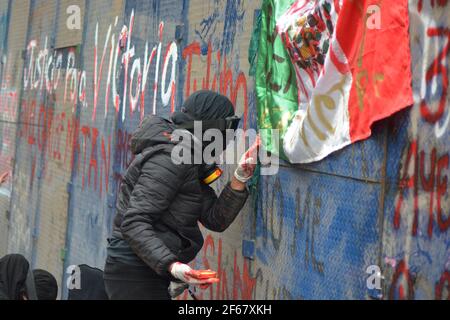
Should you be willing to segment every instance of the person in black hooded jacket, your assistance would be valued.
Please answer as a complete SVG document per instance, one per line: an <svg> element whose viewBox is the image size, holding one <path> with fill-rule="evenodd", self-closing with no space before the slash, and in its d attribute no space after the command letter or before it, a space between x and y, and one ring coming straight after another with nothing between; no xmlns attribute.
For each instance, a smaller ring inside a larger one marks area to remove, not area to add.
<svg viewBox="0 0 450 320"><path fill-rule="evenodd" d="M203 238L198 223L215 232L223 232L231 225L247 200L248 194L245 183L253 174L255 165L247 161L239 163L232 180L227 184L218 197L210 186L202 182L202 174L206 168L206 164L176 164L172 161L171 154L176 143L172 141L171 136L174 130L194 121L207 121L225 119L234 116L234 107L228 98L212 91L202 90L194 93L184 103L181 111L172 114L171 121L155 116L146 117L132 136L131 145L135 158L123 178L117 202L112 236L108 240L107 258L104 273L105 286L109 299L170 299L168 288L171 281L179 281L193 285L208 286L213 280L199 280L192 277L192 269L186 264L192 261L203 246Z"/></svg>
<svg viewBox="0 0 450 320"><path fill-rule="evenodd" d="M29 295L27 285L27 279L30 275L30 270L28 261L22 255L16 254L12 254L4 256L0 260L0 300L29 300Z"/></svg>
<svg viewBox="0 0 450 320"><path fill-rule="evenodd" d="M40 298L37 294L37 290L41 291L46 289L41 282L36 282L28 261L25 257L19 254L8 254L0 259L0 300L39 300Z"/></svg>
<svg viewBox="0 0 450 320"><path fill-rule="evenodd" d="M55 277L47 271L39 269L31 270L28 260L23 256L19 254L8 254L0 259L0 300L56 300L58 291L58 286Z"/></svg>

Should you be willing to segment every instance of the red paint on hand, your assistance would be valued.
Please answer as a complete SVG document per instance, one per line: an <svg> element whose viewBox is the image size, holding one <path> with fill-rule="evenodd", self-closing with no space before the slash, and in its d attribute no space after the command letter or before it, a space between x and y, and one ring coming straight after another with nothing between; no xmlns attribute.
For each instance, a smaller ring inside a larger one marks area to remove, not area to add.
<svg viewBox="0 0 450 320"><path fill-rule="evenodd" d="M191 270L191 271L187 273L187 275L199 280L208 279L217 278L217 272L213 271L208 269L209 270Z"/></svg>

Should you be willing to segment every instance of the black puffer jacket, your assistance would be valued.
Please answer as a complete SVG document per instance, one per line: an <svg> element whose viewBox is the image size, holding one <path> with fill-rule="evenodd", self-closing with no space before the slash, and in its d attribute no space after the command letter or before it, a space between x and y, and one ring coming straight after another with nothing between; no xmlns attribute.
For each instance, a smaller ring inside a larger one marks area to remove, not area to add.
<svg viewBox="0 0 450 320"><path fill-rule="evenodd" d="M248 196L248 191L241 192L233 190L228 184L218 198L212 188L201 183L199 177L200 165L189 164L175 165L171 159L171 152L175 145L170 139L170 135L175 128L171 122L155 116L151 116L144 119L139 129L134 133L132 141L132 151L136 154L136 158L125 174L117 204L117 215L114 221L114 237L125 239L136 255L161 276L169 276L168 268L172 262L179 261L185 263L192 261L203 246L203 238L197 222L199 222L212 231L221 232L230 226L245 203Z"/></svg>

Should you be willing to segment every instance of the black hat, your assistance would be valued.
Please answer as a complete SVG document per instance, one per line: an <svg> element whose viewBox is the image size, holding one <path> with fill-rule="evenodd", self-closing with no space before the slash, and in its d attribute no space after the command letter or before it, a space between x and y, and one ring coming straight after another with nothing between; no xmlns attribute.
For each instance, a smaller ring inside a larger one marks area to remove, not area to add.
<svg viewBox="0 0 450 320"><path fill-rule="evenodd" d="M174 124L184 128L194 121L201 121L205 124L208 123L213 124L207 127L214 127L221 130L225 129L219 122L207 121L210 120L222 120L234 118L235 113L232 102L226 97L213 91L207 90L201 90L195 92L186 99L182 107L180 112L173 113L171 119ZM204 127L205 130L209 128Z"/></svg>

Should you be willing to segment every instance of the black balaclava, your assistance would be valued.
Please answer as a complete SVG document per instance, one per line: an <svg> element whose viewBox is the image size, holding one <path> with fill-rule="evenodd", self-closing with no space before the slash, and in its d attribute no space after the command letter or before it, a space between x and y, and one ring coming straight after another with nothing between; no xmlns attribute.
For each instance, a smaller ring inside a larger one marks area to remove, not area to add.
<svg viewBox="0 0 450 320"><path fill-rule="evenodd" d="M182 107L180 112L173 113L170 120L176 125L183 125L190 122L208 120L219 120L229 118L235 115L233 104L227 97L213 91L207 90L201 90L195 92L186 99ZM223 139L223 148L225 149L228 141L226 141L226 132L222 131ZM210 143L203 142L203 149ZM207 129L204 125L203 130ZM201 141L201 137L198 137Z"/></svg>
<svg viewBox="0 0 450 320"><path fill-rule="evenodd" d="M231 102L227 97L209 90L201 90L195 92L186 99L182 107L180 112L174 112L171 118L173 123L180 125L190 121L194 121L224 119L235 115L233 104Z"/></svg>
<svg viewBox="0 0 450 320"><path fill-rule="evenodd" d="M183 125L189 122L196 121L225 119L234 116L235 114L234 108L232 102L226 97L213 91L207 90L201 90L195 92L186 99L182 107L180 112L173 113L171 117L172 122L176 125ZM199 168L202 179L210 175L213 170L215 172L216 164L208 165L204 163ZM223 149L225 150L228 141L226 139L226 132L222 131L223 139ZM202 150L211 142L206 142L202 141ZM203 130L207 129L204 126Z"/></svg>
<svg viewBox="0 0 450 320"><path fill-rule="evenodd" d="M58 288L57 281L53 275L47 271L39 269L35 269L33 272L34 278L37 297L38 300L57 300Z"/></svg>
<svg viewBox="0 0 450 320"><path fill-rule="evenodd" d="M23 295L23 294L27 294L26 282L29 269L29 264L27 260L21 255L17 254L10 254L0 259L0 295L7 299L12 300L21 300Z"/></svg>

